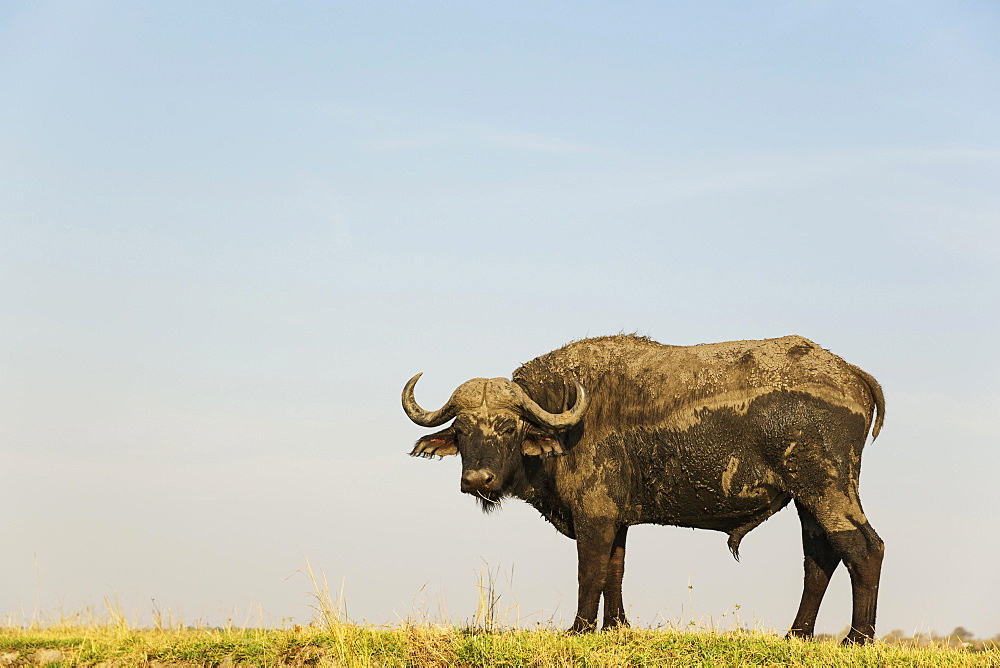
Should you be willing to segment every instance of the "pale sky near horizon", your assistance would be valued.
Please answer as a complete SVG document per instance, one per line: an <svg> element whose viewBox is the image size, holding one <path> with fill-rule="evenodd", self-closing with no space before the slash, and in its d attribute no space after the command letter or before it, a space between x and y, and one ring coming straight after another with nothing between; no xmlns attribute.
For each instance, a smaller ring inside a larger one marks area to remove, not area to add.
<svg viewBox="0 0 1000 668"><path fill-rule="evenodd" d="M476 574L484 564L497 571L510 617L568 625L576 606L575 547L518 500L488 518L459 489L459 463L405 457L421 430L406 419L398 395L407 378L423 370L416 398L434 408L468 377L509 375L519 364L576 338L628 331L676 345L801 333L874 374L885 388L888 416L881 437L866 449L860 490L867 514L887 544L877 632L949 631L961 624L983 638L999 633L1000 353L1000 5L991 2L505 3L24 2L0 4L0 617L16 621L102 608L110 597L143 624L155 609L193 621L279 624L311 618L311 582L298 570L307 560L341 590L352 619L389 623L413 614L468 621L476 611ZM641 526L630 532L624 599L633 624L740 622L783 631L792 620L801 590L801 554L796 513L786 509L747 536L736 564L721 533ZM820 613L819 630L837 633L849 623L849 582L841 568Z"/></svg>

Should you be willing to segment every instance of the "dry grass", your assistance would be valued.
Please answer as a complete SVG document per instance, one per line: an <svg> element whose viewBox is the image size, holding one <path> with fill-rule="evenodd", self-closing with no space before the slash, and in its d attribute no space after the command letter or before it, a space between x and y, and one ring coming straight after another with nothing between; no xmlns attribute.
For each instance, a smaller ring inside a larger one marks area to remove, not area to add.
<svg viewBox="0 0 1000 668"><path fill-rule="evenodd" d="M230 624L223 628L187 627L171 616L154 611L152 627L139 628L129 623L116 598L105 599L106 610L99 615L90 611L40 624L35 613L30 623L19 626L9 619L0 629L0 666L41 665L70 666L527 666L739 666L751 665L834 666L1000 666L1000 650L993 646L981 651L944 647L914 647L881 641L865 647L842 647L834 642L787 640L773 633L750 631L721 632L717 627L692 632L690 625L652 629L627 629L584 635L569 635L549 627L528 631L519 628L518 605L503 606L496 587L498 573L486 567L479 574L479 609L469 626L408 620L394 626L376 626L353 623L347 617L342 591L334 598L325 577L307 563L301 570L313 583L314 619L310 625L271 629Z"/></svg>
<svg viewBox="0 0 1000 668"><path fill-rule="evenodd" d="M168 665L343 666L648 666L679 665L977 666L1000 666L1000 651L973 652L943 648L908 648L882 643L864 647L844 647L828 642L803 642L760 633L689 633L671 630L632 629L578 636L552 631L505 631L488 633L473 630L431 626L369 627L344 623L334 632L319 625L281 629L130 629L116 625L53 627L34 629L7 628L0 630L0 665L43 665L164 666Z"/></svg>

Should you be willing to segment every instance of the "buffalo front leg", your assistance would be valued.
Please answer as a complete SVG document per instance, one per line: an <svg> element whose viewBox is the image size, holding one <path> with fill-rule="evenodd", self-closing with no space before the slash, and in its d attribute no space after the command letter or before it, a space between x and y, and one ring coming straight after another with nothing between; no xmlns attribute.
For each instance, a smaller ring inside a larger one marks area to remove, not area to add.
<svg viewBox="0 0 1000 668"><path fill-rule="evenodd" d="M604 605L603 628L608 629L623 626L629 626L624 610L622 591L622 583L624 572L626 544L628 525L618 527L612 546L603 594Z"/></svg>
<svg viewBox="0 0 1000 668"><path fill-rule="evenodd" d="M815 624L819 608L833 573L841 561L840 557L827 538L822 528L810 511L796 500L796 508L800 517L804 558L804 583L802 596L799 608L787 636L808 638L814 635Z"/></svg>
<svg viewBox="0 0 1000 668"><path fill-rule="evenodd" d="M574 521L578 555L578 608L574 622L569 631L575 633L595 631L600 598L607 582L611 553L615 540L617 529L615 522L609 519L592 519L594 520Z"/></svg>

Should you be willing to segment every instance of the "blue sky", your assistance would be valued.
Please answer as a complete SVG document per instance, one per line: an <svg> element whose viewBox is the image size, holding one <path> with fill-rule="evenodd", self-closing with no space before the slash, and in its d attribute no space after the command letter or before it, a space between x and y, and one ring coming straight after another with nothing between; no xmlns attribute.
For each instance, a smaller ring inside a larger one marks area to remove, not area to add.
<svg viewBox="0 0 1000 668"><path fill-rule="evenodd" d="M783 3L213 3L37 2L0 7L0 368L0 450L7 462L0 533L11 541L0 557L0 612L77 611L115 593L140 617L156 605L211 622L258 605L269 623L310 617L307 580L292 574L307 558L343 588L352 616L392 622L430 592L458 619L475 612L475 573L484 561L515 574L509 592L530 621L570 618L576 590L573 545L516 502L489 519L458 493L458 464L409 460L404 454L420 432L399 410L398 391L413 372L424 371L417 399L431 406L469 377L508 375L519 363L583 336L634 330L674 345L802 333L873 373L885 386L889 413L883 435L867 451L861 490L869 517L888 543L878 631L950 630L960 624L985 637L998 632L995 509L998 502L1000 225L1000 10L989 2ZM625 586L632 619L648 625L692 612L717 619L739 604L742 617L779 630L791 620L798 597L801 556L794 513L781 513L745 539L742 564L729 558L722 534L643 527L632 535ZM848 583L840 572L821 613L820 627L837 632L848 622Z"/></svg>

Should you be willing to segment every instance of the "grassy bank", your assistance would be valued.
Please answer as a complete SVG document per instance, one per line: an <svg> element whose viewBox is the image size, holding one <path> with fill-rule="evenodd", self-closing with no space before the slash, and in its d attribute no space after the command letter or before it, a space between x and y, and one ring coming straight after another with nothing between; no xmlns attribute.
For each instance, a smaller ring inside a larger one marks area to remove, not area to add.
<svg viewBox="0 0 1000 668"><path fill-rule="evenodd" d="M203 665L443 666L447 665L500 666L783 665L862 666L1000 666L1000 651L994 648L981 652L952 649L907 648L878 642L872 646L843 648L831 642L787 641L777 636L757 633L687 633L669 630L630 630L574 636L552 631L512 631L488 633L441 627L373 627L345 624L280 629L135 629L122 626L58 626L30 629L11 627L0 629L0 665L107 665L124 666Z"/></svg>

